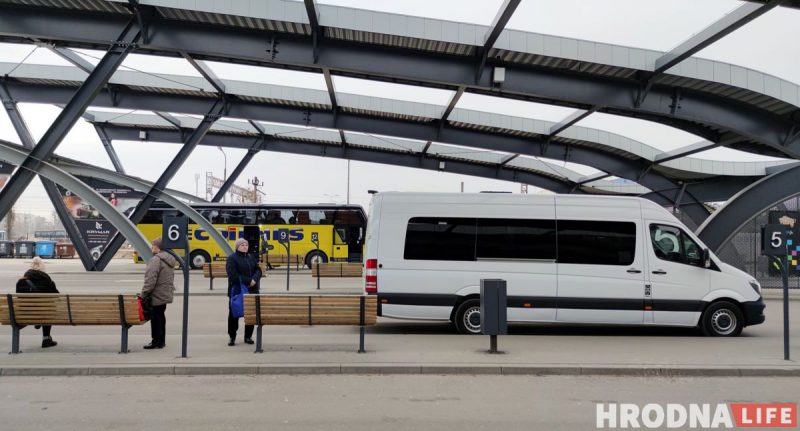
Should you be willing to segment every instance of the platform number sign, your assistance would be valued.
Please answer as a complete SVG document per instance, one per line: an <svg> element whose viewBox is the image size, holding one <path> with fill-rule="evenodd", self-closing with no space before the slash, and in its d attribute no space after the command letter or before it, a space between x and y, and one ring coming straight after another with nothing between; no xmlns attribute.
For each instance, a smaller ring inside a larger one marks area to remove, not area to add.
<svg viewBox="0 0 800 431"><path fill-rule="evenodd" d="M319 241L319 237L318 232L312 232L311 235L311 242L315 244L317 244Z"/></svg>
<svg viewBox="0 0 800 431"><path fill-rule="evenodd" d="M162 242L162 248L167 249L185 249L188 245L187 235L188 233L188 219L184 216L166 216L163 221Z"/></svg>
<svg viewBox="0 0 800 431"><path fill-rule="evenodd" d="M792 236L791 228L785 225L779 224L769 224L764 227L763 242L763 249L764 255L771 256L786 256L788 250L794 246Z"/></svg>
<svg viewBox="0 0 800 431"><path fill-rule="evenodd" d="M289 242L289 231L286 229L280 229L278 232L277 239L279 243L284 243L284 244Z"/></svg>

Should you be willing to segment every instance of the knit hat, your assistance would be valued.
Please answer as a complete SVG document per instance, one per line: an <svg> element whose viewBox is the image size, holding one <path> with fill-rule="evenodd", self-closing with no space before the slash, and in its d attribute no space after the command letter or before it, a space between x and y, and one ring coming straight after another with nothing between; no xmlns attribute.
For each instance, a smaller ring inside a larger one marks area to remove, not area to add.
<svg viewBox="0 0 800 431"><path fill-rule="evenodd" d="M235 245L234 249L237 250L242 243L248 244L249 247L249 243L246 239L242 238L240 238L235 241Z"/></svg>

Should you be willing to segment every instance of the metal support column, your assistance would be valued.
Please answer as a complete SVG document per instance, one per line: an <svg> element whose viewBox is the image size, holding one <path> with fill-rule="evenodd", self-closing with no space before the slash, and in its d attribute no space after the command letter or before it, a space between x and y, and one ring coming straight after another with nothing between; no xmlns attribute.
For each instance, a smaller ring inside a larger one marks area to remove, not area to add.
<svg viewBox="0 0 800 431"><path fill-rule="evenodd" d="M116 152L112 144L112 140L108 136L103 128L95 124L94 127L114 167L117 172L122 174L126 174L126 173Z"/></svg>
<svg viewBox="0 0 800 431"><path fill-rule="evenodd" d="M81 236L74 220L65 205L61 195L55 183L42 177L40 177L43 186L55 210L78 254L85 269L90 271L94 266L94 261L88 247ZM20 140L25 148L32 150L36 144L15 102L4 84L0 81L0 98Z"/></svg>
<svg viewBox="0 0 800 431"><path fill-rule="evenodd" d="M71 99L18 170L10 178L7 184L0 192L0 219L2 219L28 186L35 175L35 169L41 165L41 161L50 157L75 123L79 119L91 102L104 86L139 40L140 33L131 20L113 45Z"/></svg>
<svg viewBox="0 0 800 431"><path fill-rule="evenodd" d="M133 224L138 224L163 191L185 161L204 137L214 123L218 120L225 110L226 104L222 98L217 100L191 135L186 141L181 149L152 187L149 192L137 206L129 218ZM116 233L97 261L96 266L98 270L103 270L124 241L124 237Z"/></svg>

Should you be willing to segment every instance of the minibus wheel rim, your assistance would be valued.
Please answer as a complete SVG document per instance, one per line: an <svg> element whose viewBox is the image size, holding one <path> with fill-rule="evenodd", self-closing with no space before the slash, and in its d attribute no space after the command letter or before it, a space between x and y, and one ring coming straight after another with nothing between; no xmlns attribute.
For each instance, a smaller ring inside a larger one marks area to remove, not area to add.
<svg viewBox="0 0 800 431"><path fill-rule="evenodd" d="M481 329L480 320L480 306L470 307L464 314L463 320L464 326L469 332L474 333L480 333Z"/></svg>
<svg viewBox="0 0 800 431"><path fill-rule="evenodd" d="M712 326L715 332L722 335L727 335L732 333L736 329L737 323L737 319L735 315L731 310L725 309L721 309L713 312L711 319Z"/></svg>

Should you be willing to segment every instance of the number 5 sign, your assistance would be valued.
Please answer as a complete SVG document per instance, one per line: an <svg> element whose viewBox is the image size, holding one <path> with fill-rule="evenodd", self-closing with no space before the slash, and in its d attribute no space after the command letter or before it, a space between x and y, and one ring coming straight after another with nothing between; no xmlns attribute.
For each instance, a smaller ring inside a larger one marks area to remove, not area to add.
<svg viewBox="0 0 800 431"><path fill-rule="evenodd" d="M780 224L769 224L764 227L762 242L762 247L764 255L771 256L787 256L787 246L786 242L791 240L791 231L788 226Z"/></svg>
<svg viewBox="0 0 800 431"><path fill-rule="evenodd" d="M187 237L188 229L188 219L184 216L166 216L163 221L162 242L162 249L185 249L188 245Z"/></svg>

